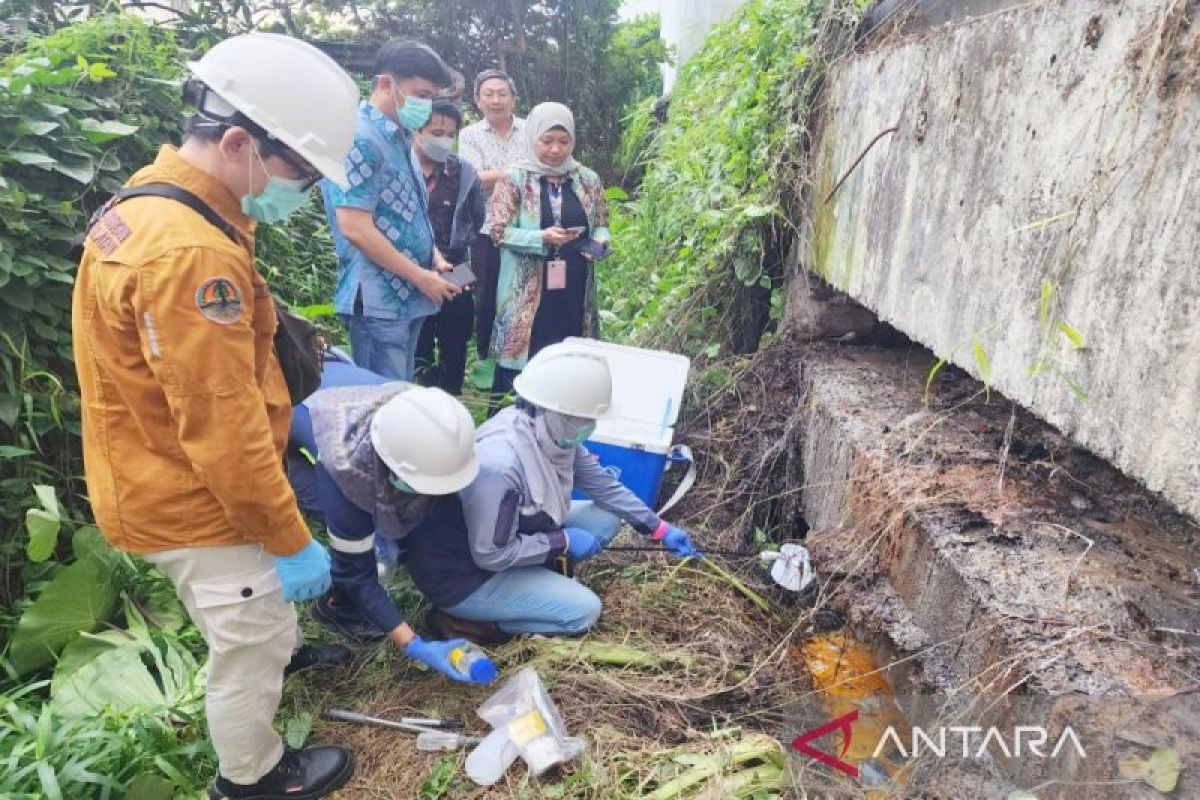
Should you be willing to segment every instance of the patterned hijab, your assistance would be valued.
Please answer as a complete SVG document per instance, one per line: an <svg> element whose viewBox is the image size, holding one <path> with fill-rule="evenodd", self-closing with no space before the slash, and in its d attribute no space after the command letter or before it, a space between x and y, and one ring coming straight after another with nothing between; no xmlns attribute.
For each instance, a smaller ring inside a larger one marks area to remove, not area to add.
<svg viewBox="0 0 1200 800"><path fill-rule="evenodd" d="M563 104L552 102L545 102L534 107L525 120L524 135L526 153L514 166L538 176L548 175L555 176L563 176L575 171L579 165L570 154L559 166L552 166L540 161L536 154L536 144L543 135L554 128L563 128L570 136L573 147L575 143L575 126L572 112Z"/></svg>

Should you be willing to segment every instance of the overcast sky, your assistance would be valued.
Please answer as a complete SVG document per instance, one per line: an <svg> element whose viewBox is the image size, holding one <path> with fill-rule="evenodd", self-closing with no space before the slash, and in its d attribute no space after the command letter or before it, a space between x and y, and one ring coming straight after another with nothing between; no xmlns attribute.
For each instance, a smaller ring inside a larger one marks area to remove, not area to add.
<svg viewBox="0 0 1200 800"><path fill-rule="evenodd" d="M620 12L621 18L627 18L636 16L640 14L651 13L658 10L659 0L623 0Z"/></svg>

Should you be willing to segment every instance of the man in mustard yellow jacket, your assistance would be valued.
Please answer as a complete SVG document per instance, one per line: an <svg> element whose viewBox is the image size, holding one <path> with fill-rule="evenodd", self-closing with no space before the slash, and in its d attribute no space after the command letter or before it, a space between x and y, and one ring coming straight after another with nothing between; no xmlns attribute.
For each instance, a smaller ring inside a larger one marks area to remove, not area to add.
<svg viewBox="0 0 1200 800"><path fill-rule="evenodd" d="M295 601L317 596L329 586L329 556L310 536L282 467L290 417L290 400L272 344L277 321L268 287L253 264L255 224L281 221L304 202L311 186L322 176L345 185L344 159L354 137L358 92L351 78L323 53L299 40L271 34L253 34L226 39L190 66L189 98L197 107L180 148L163 147L154 163L133 175L130 187L173 187L177 197L136 196L108 205L89 230L75 288L73 311L74 348L81 392L86 480L96 520L113 546L143 556L169 576L211 651L206 713L220 772L210 794L214 798L323 798L345 783L354 770L351 754L337 746L288 751L271 725L281 697L284 670L296 644ZM194 197L180 201L179 188Z"/></svg>

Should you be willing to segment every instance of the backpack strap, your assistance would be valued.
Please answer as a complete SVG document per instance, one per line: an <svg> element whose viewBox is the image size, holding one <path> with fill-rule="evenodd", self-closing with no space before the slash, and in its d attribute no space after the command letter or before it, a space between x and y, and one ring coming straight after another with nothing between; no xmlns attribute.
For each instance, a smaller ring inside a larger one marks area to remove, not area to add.
<svg viewBox="0 0 1200 800"><path fill-rule="evenodd" d="M218 229L234 243L238 243L237 232L233 226L196 195L189 191L175 185L166 183L152 183L133 187L124 187L115 192L92 216L85 230L72 239L70 255L76 260L82 255L84 242L89 232L102 216L115 206L127 199L147 196L162 197L173 200L187 206L200 215L210 224Z"/></svg>

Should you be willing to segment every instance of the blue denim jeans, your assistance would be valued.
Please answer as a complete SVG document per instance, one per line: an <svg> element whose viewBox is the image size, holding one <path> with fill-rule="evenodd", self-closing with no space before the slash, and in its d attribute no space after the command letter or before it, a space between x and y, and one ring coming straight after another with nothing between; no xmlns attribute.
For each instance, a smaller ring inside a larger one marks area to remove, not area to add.
<svg viewBox="0 0 1200 800"><path fill-rule="evenodd" d="M415 372L415 362L420 330L426 317L407 320L390 320L354 314L340 316L349 331L352 356L356 365L392 380L413 381Z"/></svg>
<svg viewBox="0 0 1200 800"><path fill-rule="evenodd" d="M463 601L444 610L454 616L471 620L497 623L502 631L511 634L533 633L574 635L586 632L600 617L602 605L599 597L580 583L543 566L515 567L496 574ZM563 526L585 528L606 545L614 538L622 523L615 515L597 507L590 501L574 501Z"/></svg>

